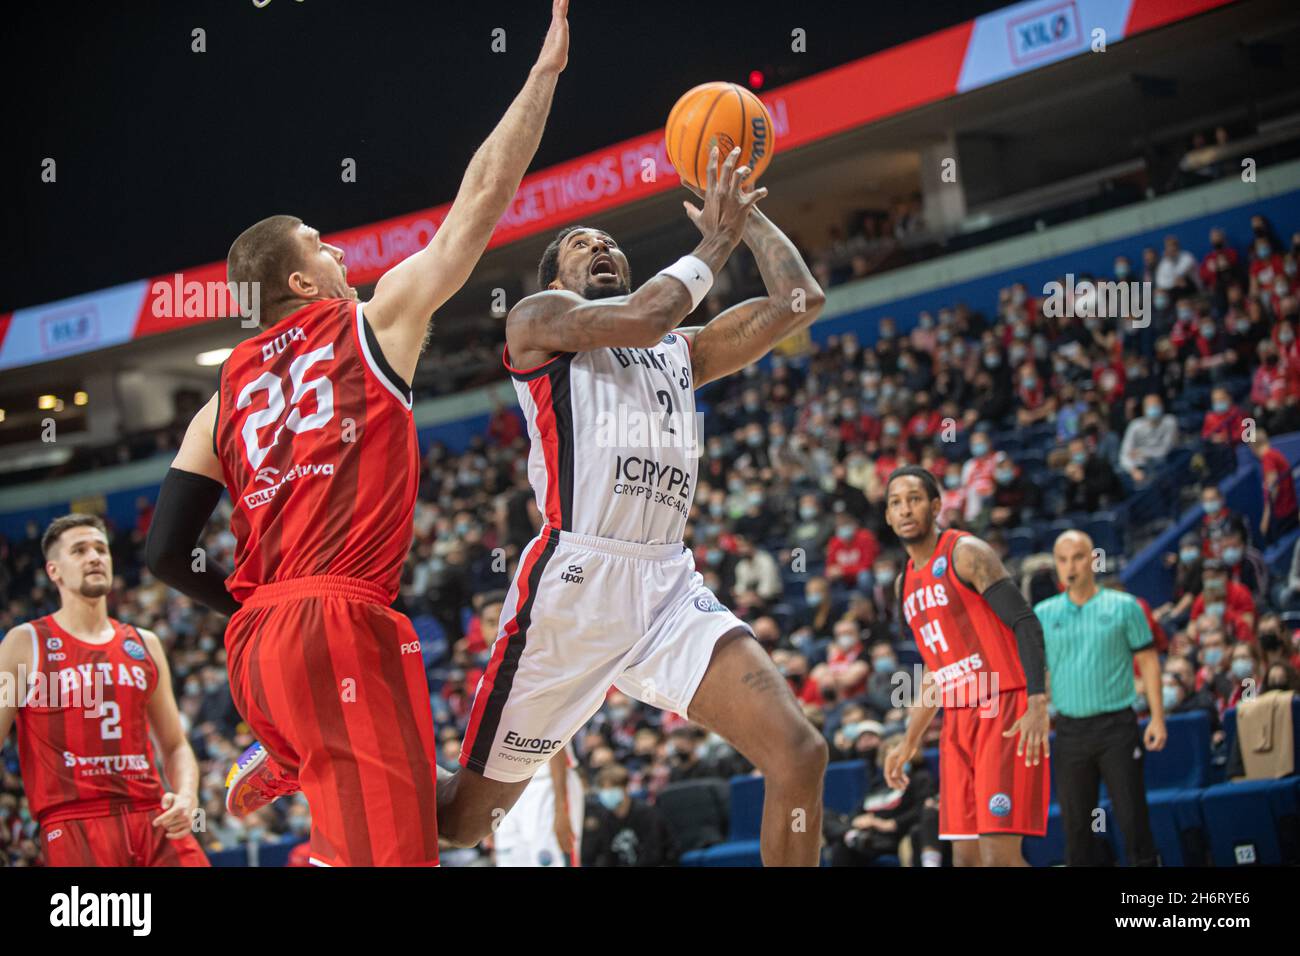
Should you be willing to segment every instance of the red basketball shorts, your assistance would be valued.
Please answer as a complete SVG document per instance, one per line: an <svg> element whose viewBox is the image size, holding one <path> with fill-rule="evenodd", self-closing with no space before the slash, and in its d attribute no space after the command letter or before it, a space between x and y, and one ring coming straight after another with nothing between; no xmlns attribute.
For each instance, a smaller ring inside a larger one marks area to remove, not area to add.
<svg viewBox="0 0 1300 956"><path fill-rule="evenodd" d="M1049 764L1045 758L1036 766L1026 767L1024 756L1016 756L1019 736L1003 737L1027 709L1027 696L1023 688L999 694L996 700L982 706L944 708L940 745L940 807L939 836L944 839L970 839L983 835L1014 834L1039 837L1045 834L1050 796Z"/></svg>
<svg viewBox="0 0 1300 956"><path fill-rule="evenodd" d="M435 742L428 686L418 639L408 618L388 608L384 590L365 580L319 575L260 587L229 622L226 639L232 696L237 707L271 757L286 774L297 777L311 809L311 861L316 864L373 866L438 865Z"/></svg>
<svg viewBox="0 0 1300 956"><path fill-rule="evenodd" d="M162 828L153 826L151 821L165 811L161 807L144 811L130 811L99 817L63 820L42 827L41 840L47 867L207 867L211 864L195 837L189 834L175 840L168 839Z"/></svg>

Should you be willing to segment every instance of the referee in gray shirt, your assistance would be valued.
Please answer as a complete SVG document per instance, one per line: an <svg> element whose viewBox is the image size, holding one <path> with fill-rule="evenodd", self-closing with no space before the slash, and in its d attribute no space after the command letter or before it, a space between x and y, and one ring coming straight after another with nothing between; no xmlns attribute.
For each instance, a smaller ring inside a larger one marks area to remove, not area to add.
<svg viewBox="0 0 1300 956"><path fill-rule="evenodd" d="M1062 534L1054 544L1055 566L1065 591L1036 605L1035 612L1043 627L1052 703L1056 711L1053 753L1054 776L1066 840L1066 864L1072 866L1098 864L1098 845L1092 829L1101 780L1105 781L1125 843L1130 866L1155 866L1158 861L1148 816L1143 769L1143 740L1133 706L1135 700L1133 666L1136 659L1151 714L1145 737L1146 750L1162 750L1166 740L1160 667L1147 619L1135 597L1121 591L1099 588L1094 577L1092 540L1084 533L1073 529Z"/></svg>

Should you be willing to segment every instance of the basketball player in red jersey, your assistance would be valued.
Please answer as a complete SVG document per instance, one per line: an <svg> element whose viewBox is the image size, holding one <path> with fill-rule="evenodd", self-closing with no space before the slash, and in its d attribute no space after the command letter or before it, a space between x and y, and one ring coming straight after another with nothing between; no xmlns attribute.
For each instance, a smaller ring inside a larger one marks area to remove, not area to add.
<svg viewBox="0 0 1300 956"><path fill-rule="evenodd" d="M749 628L706 587L683 540L699 466L695 389L758 361L778 342L812 324L825 297L792 242L754 205L767 191L742 187L748 174L735 149L723 162L713 149L702 209L686 202L687 214L703 235L696 249L631 292L628 259L607 232L576 226L561 231L539 262L539 292L520 301L507 317L505 360L531 434L528 474L545 524L524 550L506 599L490 661L477 689L460 758L461 770L440 785L440 829L455 844L473 844L488 833L501 808L509 811L532 777L599 709L611 684L649 705L680 714L720 734L753 763L766 778L760 852L765 865L818 865L823 778L828 747ZM707 294L717 273L742 240L754 255L768 293L728 308L701 327L678 328ZM619 417L663 424L661 439L601 434Z"/></svg>
<svg viewBox="0 0 1300 956"><path fill-rule="evenodd" d="M895 587L906 625L914 636L926 666L921 692L912 704L905 741L886 757L885 775L890 786L906 787L905 764L915 757L925 732L941 705L945 710L940 747L940 838L954 841L954 864L960 866L1025 866L1020 847L1023 836L1045 834L1049 801L1048 742L1045 652L1041 624L988 544L965 532L937 529L942 497L934 476L920 466L903 466L892 473L886 486L886 520L907 549L910 558Z"/></svg>
<svg viewBox="0 0 1300 956"><path fill-rule="evenodd" d="M149 538L150 565L161 580L232 617L225 635L235 704L266 749L259 773L275 778L266 799L301 787L312 809L311 860L319 865L437 865L435 738L419 642L409 619L391 610L412 536L419 463L410 386L432 314L467 281L535 154L568 48L567 1L555 0L544 46L521 92L470 162L451 209L429 245L384 273L366 304L347 283L342 250L323 242L318 232L290 216L271 217L249 228L231 245L227 279L261 284L261 332L237 346L222 367L219 390L192 422L159 496ZM192 551L224 488L232 494L237 566L228 577L209 562L197 570Z"/></svg>
<svg viewBox="0 0 1300 956"><path fill-rule="evenodd" d="M210 866L191 829L199 779L195 757L183 731L163 647L154 634L108 617L106 596L111 590L112 566L105 526L96 515L70 514L53 521L42 538L46 574L59 590L60 608L54 613L11 629L0 646L0 743L17 719L20 769L29 804L40 825L45 861L51 866ZM165 791L156 771L150 729L162 747L164 768L173 789Z"/></svg>

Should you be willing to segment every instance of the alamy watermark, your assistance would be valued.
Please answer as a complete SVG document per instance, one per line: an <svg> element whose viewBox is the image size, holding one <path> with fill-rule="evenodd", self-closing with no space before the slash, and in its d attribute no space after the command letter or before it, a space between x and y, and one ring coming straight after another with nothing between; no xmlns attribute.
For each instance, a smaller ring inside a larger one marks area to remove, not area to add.
<svg viewBox="0 0 1300 956"><path fill-rule="evenodd" d="M1151 281L1102 281L1082 280L1076 282L1074 274L1068 273L1064 283L1053 280L1043 285L1043 314L1048 318L1070 317L1120 319L1130 320L1133 328L1142 329L1151 325L1153 294Z"/></svg>

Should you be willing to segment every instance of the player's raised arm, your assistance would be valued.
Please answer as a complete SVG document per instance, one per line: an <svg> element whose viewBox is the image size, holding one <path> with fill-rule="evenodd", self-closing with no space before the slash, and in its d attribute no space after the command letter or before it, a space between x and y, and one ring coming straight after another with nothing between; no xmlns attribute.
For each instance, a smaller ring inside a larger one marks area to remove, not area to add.
<svg viewBox="0 0 1300 956"><path fill-rule="evenodd" d="M609 296L599 282L626 280L626 260L609 237L590 229L574 230L559 241L556 277L547 290L525 298L513 308L507 320L507 342L513 364L524 369L539 364L557 353L586 351L606 347L650 347L675 328L705 297L716 275L740 241L753 204L766 190L744 191L741 185L748 168L736 166L741 150L735 149L720 164L716 147L710 156L705 204L696 221L704 236L693 252L659 273L630 294ZM572 290L577 287L591 290L586 297Z"/></svg>
<svg viewBox="0 0 1300 956"><path fill-rule="evenodd" d="M182 727L165 652L158 637L151 631L137 629L158 669L159 678L147 706L147 718L160 747L168 789L164 794L162 802L163 812L152 820L153 825L162 828L169 839L178 839L191 833L193 812L198 806L199 771L195 756Z"/></svg>
<svg viewBox="0 0 1300 956"><path fill-rule="evenodd" d="M448 215L428 245L388 271L379 279L373 298L364 309L387 360L407 382L412 377L432 313L464 285L484 251L496 225L505 212L538 148L558 78L567 64L569 33L567 20L568 0L553 0L551 23L539 56L518 96L470 161Z"/></svg>
<svg viewBox="0 0 1300 956"><path fill-rule="evenodd" d="M10 630L0 643L0 748L2 748L17 715L19 706L25 698L27 690L27 677L33 665L33 630L25 624Z"/></svg>
<svg viewBox="0 0 1300 956"><path fill-rule="evenodd" d="M744 301L722 312L702 328L680 330L692 340L693 379L696 387L733 373L758 360L782 339L812 324L824 307L825 295L792 242L756 207L746 222L743 240L754 256L769 295ZM685 203L689 216L699 225L699 212L689 203Z"/></svg>
<svg viewBox="0 0 1300 956"><path fill-rule="evenodd" d="M155 577L201 604L229 617L240 607L225 587L226 571L206 558L201 562L195 562L194 549L224 490L224 476L213 446L213 438L218 400L215 394L191 422L176 456L162 483L146 539L146 564Z"/></svg>
<svg viewBox="0 0 1300 956"><path fill-rule="evenodd" d="M1020 659L1025 675L1028 704L1026 712L1003 736L1020 734L1016 755L1025 757L1027 766L1039 764L1041 758L1049 756L1045 646L1041 623L1010 577L997 555L987 543L968 534L959 539L953 549L953 568L958 578L978 592L1002 622L1015 636Z"/></svg>

